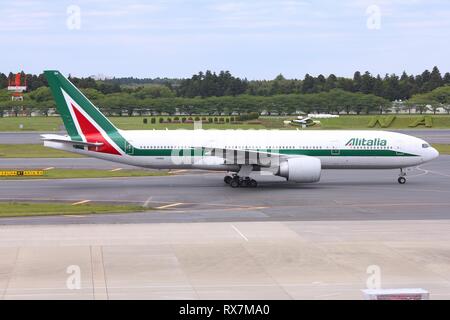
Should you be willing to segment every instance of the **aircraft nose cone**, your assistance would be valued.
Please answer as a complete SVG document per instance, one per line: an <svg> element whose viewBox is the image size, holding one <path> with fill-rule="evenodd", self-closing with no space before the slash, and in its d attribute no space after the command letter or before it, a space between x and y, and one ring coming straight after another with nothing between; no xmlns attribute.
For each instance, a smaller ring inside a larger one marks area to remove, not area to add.
<svg viewBox="0 0 450 320"><path fill-rule="evenodd" d="M434 148L432 148L431 155L431 159L435 159L436 158L439 156L439 152Z"/></svg>

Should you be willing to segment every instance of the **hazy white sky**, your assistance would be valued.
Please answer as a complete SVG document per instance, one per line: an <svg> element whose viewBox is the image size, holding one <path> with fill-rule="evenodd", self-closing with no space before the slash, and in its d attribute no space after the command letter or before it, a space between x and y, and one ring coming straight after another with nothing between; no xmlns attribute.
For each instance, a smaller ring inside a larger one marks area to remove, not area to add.
<svg viewBox="0 0 450 320"><path fill-rule="evenodd" d="M252 79L273 78L280 73L290 78L302 78L305 73L350 76L357 70L375 73L418 73L437 65L443 73L450 70L450 0L444 0L322 0L241 0L193 0L88 0L54 1L0 0L0 36L1 50L0 72L23 70L34 74L46 69L60 69L63 73L84 76L99 74L114 76L161 77L188 77L201 70L229 70L235 75ZM378 20L377 9L381 13Z"/></svg>

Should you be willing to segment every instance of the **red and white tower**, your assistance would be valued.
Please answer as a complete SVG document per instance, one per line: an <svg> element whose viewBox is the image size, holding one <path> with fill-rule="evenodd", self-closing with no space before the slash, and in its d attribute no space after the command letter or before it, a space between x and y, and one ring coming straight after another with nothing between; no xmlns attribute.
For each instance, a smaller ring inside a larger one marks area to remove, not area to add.
<svg viewBox="0 0 450 320"><path fill-rule="evenodd" d="M17 73L15 77L15 79L9 79L8 91L12 91L12 94L11 99L14 101L23 101L23 92L26 91L27 87L26 82L26 77L23 84L22 83L21 78L21 74Z"/></svg>

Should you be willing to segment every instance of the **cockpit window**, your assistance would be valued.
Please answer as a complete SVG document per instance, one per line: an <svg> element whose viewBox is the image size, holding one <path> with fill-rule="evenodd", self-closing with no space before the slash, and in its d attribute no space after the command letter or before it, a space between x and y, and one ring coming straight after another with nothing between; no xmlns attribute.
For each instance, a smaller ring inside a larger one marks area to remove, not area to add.
<svg viewBox="0 0 450 320"><path fill-rule="evenodd" d="M431 146L429 144L425 143L423 145L422 143L422 148L428 148Z"/></svg>

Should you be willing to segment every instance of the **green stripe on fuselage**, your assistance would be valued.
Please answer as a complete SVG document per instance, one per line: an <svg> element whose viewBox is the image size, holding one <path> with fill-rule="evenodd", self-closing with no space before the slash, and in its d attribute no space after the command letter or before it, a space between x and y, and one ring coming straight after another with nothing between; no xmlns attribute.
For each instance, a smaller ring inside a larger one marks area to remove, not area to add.
<svg viewBox="0 0 450 320"><path fill-rule="evenodd" d="M419 155L401 152L398 153L392 150L360 150L342 149L338 150L324 149L319 150L301 149L280 149L271 151L283 155L302 155L320 157L332 156L335 157L414 157ZM183 150L186 153L186 149L142 149L134 148L133 156L164 156L181 155ZM198 155L205 155L205 151L190 149L191 156ZM247 151L257 152L258 151L270 154L271 150L265 149L255 149ZM243 152L246 150L239 150L239 152ZM189 154L183 154L185 156L189 156Z"/></svg>

